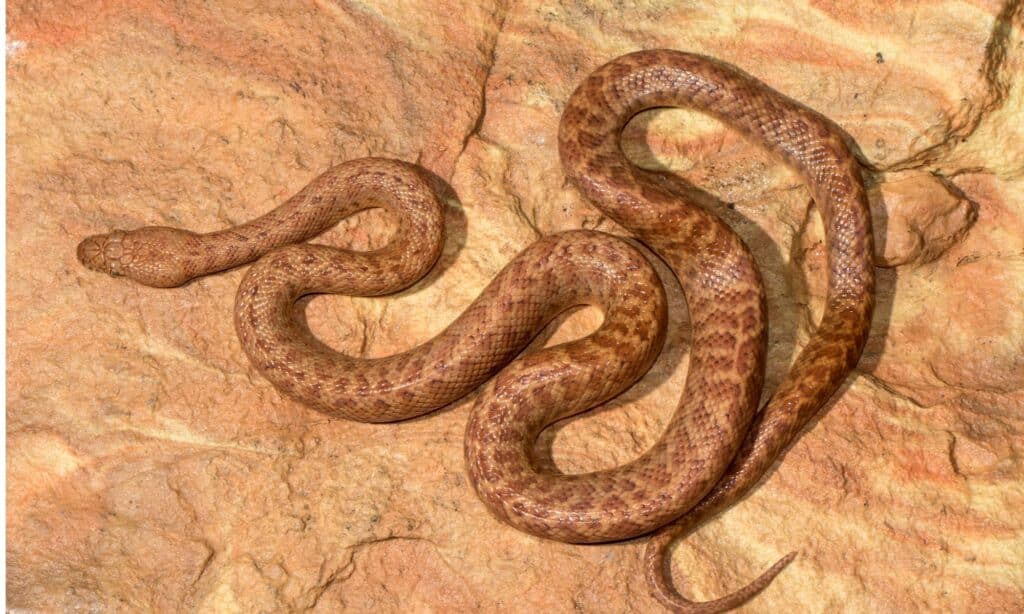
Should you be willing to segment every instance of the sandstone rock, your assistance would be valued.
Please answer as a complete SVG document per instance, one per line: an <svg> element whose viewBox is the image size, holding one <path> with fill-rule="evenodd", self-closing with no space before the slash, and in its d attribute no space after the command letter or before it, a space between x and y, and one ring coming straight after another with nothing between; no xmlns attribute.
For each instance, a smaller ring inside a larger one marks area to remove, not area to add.
<svg viewBox="0 0 1024 614"><path fill-rule="evenodd" d="M417 160L432 172L448 204L449 238L442 260L427 279L397 296L377 299L318 297L306 306L312 329L339 350L362 356L383 356L425 341L451 321L510 258L540 235L580 226L619 232L565 182L555 147L559 113L576 84L601 62L637 48L672 47L719 56L832 118L858 143L879 224L878 307L867 351L855 373L752 494L681 542L672 555L679 585L698 599L725 594L792 549L801 554L745 611L1021 611L1024 607L1024 467L1020 443L1024 428L1024 120L1021 2L856 3L545 3L541 2L207 3L19 0L8 13L8 528L8 604L30 610L657 612L639 571L643 540L587 547L545 541L520 533L490 518L463 475L462 434L472 397L425 418L388 426L331 421L282 397L250 367L234 336L230 311L242 270L228 271L173 290L152 290L85 271L74 259L74 246L82 236L113 228L167 223L207 232L267 211L334 162L371 154ZM783 375L817 319L824 291L824 238L808 193L794 174L717 122L687 110L642 113L625 129L623 148L641 167L675 172L741 233L762 265L772 315L767 395ZM660 266L669 291L672 332L657 364L637 386L595 413L548 429L536 446L540 462L571 473L627 462L655 441L683 391L689 326L678 286ZM369 211L339 226L321 240L366 249L386 239L390 220ZM556 343L594 328L600 314L583 309L561 320L545 342Z"/></svg>
<svg viewBox="0 0 1024 614"><path fill-rule="evenodd" d="M944 183L932 177L914 173L906 176L902 173L892 173L880 187L882 205L872 212L879 243L876 247L876 260L880 266L896 266L914 263L918 264L932 261L963 238L977 217L977 205L969 200L963 192L950 183Z"/></svg>

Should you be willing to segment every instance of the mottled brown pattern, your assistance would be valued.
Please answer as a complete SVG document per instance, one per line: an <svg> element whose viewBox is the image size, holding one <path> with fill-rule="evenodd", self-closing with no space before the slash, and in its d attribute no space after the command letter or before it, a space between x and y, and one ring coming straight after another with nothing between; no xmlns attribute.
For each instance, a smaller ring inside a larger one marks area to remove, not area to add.
<svg viewBox="0 0 1024 614"><path fill-rule="evenodd" d="M502 270L467 310L431 341L402 353L377 359L357 359L338 353L315 339L304 323L293 316L295 301L309 293L364 294L363 288L375 288L396 264L396 254L375 252L359 255L324 246L298 245L280 248L258 261L244 277L237 294L235 320L241 344L260 371L284 393L331 416L371 422L395 421L417 416L451 403L477 387L515 357L555 315L575 305L597 304L606 317L599 331L580 341L583 352L614 353L622 364L602 361L600 377L609 382L605 399L631 385L650 365L662 346L665 315L664 293L651 266L634 248L615 238L598 232L571 231L544 238L522 252ZM392 243L428 241L421 233L402 231ZM409 250L398 259L432 262ZM394 275L396 291L410 279ZM571 362L568 358L552 366L553 370Z"/></svg>
<svg viewBox="0 0 1024 614"><path fill-rule="evenodd" d="M244 225L205 235L160 226L88 237L78 246L78 258L88 267L157 287L178 286L193 278L249 262L264 255L245 275L236 296L235 324L242 346L253 363L280 391L331 416L370 422L387 422L415 417L446 405L472 391L519 353L556 314L576 305L593 304L604 310L604 324L588 338L541 353L560 352L550 371L575 369L574 363L598 363L591 376L603 379L595 403L617 394L643 374L660 351L664 338L665 294L650 264L630 245L606 234L574 230L542 239L519 254L445 331L422 345L402 353L378 359L358 359L336 352L315 338L303 320L294 316L296 300L312 293L379 295L398 291L422 277L434 265L443 244L443 207L416 166L385 159L360 159L331 168L278 208ZM294 244L321 233L345 217L369 207L382 207L398 218L398 231L385 247L371 252L356 252L315 244ZM558 405L554 394L547 401Z"/></svg>
<svg viewBox="0 0 1024 614"><path fill-rule="evenodd" d="M664 338L665 296L649 263L630 245L600 232L574 231L543 238L516 257L445 331L417 348L389 357L365 360L345 356L323 345L294 314L295 302L308 293L385 294L414 283L435 263L443 243L442 206L414 166L383 159L356 160L331 169L277 209L247 224L203 236L172 228L147 228L92 237L79 244L78 257L88 267L164 288L263 257L247 272L236 297L235 324L244 349L261 372L284 393L333 416L369 421L393 421L420 415L458 399L502 369L481 391L467 424L465 455L473 487L494 514L525 531L566 542L598 542L633 537L677 521L656 535L648 551L648 575L661 602L677 610L715 611L735 606L763 588L788 560L784 559L747 588L720 601L697 605L684 600L664 581L662 552L672 538L743 494L846 376L862 349L873 302L870 219L857 166L836 130L827 121L733 69L705 58L667 50L626 55L600 68L579 87L566 108L558 138L565 171L588 198L662 256L678 276L689 304L693 338L686 390L662 437L638 459L614 469L579 475L557 475L539 471L529 458L533 441L545 426L612 398L644 373L660 349ZM623 125L640 110L663 105L691 106L716 115L778 153L802 173L821 208L828 232L830 286L824 320L763 413L753 417L763 381L766 337L765 297L757 267L740 239L719 218L668 193L625 159L617 141ZM292 245L322 232L342 218L367 207L384 207L397 217L399 230L385 248L363 254L316 245ZM598 305L605 315L601 328L583 339L537 351L508 364L556 314L580 303Z"/></svg>
<svg viewBox="0 0 1024 614"><path fill-rule="evenodd" d="M565 171L587 198L660 254L679 276L693 321L692 357L683 399L664 436L638 463L663 446L685 447L670 466L673 476L651 475L652 482L693 477L674 491L676 512L689 511L654 535L645 552L647 576L655 596L667 607L678 611L709 612L734 608L768 584L793 556L787 556L744 589L714 602L696 603L686 600L669 583L665 551L672 540L741 497L753 486L807 421L835 391L858 360L866 340L874 302L873 249L869 207L859 169L838 128L824 118L733 67L706 57L667 50L642 51L620 57L596 70L575 90L563 114L558 142ZM799 172L811 190L826 227L829 276L828 296L821 323L764 409L749 424L761 387L765 356L765 299L757 269L739 240L717 218L652 184L650 174L631 165L620 150L619 135L629 119L642 110L663 106L690 107L713 115L780 157Z"/></svg>

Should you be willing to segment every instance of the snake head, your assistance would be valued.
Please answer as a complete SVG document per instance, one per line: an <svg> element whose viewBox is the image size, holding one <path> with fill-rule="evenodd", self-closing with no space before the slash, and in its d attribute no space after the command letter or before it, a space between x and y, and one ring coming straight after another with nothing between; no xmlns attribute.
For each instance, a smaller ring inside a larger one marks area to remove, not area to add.
<svg viewBox="0 0 1024 614"><path fill-rule="evenodd" d="M172 287L181 285L197 275L187 256L196 252L198 236L191 232L165 227L145 227L131 231L116 230L109 233L89 236L77 246L77 259L87 268L117 277L124 276L144 285L155 287Z"/></svg>

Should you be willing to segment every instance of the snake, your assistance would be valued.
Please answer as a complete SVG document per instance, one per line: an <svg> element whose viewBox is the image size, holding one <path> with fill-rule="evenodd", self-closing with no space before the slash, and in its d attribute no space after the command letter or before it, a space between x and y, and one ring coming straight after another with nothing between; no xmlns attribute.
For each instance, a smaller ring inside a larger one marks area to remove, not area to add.
<svg viewBox="0 0 1024 614"><path fill-rule="evenodd" d="M510 260L463 313L429 341L389 357L365 358L342 354L316 338L296 312L298 300L312 294L385 295L410 287L432 270L444 247L444 207L425 172L414 164L383 158L361 158L333 166L276 209L246 223L204 234L159 225L93 235L78 243L77 257L85 267L155 287L176 287L202 276L253 262L236 291L234 321L240 344L254 366L283 394L335 418L387 423L426 414L477 391L465 430L464 455L471 486L493 516L535 536L575 543L599 543L652 534L642 558L650 593L666 608L678 612L720 612L739 606L767 586L795 556L791 552L742 589L710 602L688 600L673 586L668 549L675 540L736 501L751 489L854 369L867 339L874 305L873 240L866 191L858 162L839 126L732 65L704 55L656 48L614 58L585 77L566 102L558 129L558 153L567 179L585 199L665 262L680 282L691 322L691 347L684 393L659 438L637 458L618 467L576 475L541 469L532 457L533 442L548 425L599 405L627 389L648 370L664 345L667 308L665 291L647 256L622 238L593 230L571 230L542 237ZM639 112L658 107L683 107L710 114L789 165L808 187L825 226L828 286L822 319L763 408L757 409L764 381L768 334L765 288L756 262L740 237L712 211L673 190L660 173L639 168L626 157L619 142L623 128ZM360 210L383 208L398 228L384 247L367 252L305 242ZM596 306L603 314L602 325L584 338L523 352L559 314L579 305Z"/></svg>

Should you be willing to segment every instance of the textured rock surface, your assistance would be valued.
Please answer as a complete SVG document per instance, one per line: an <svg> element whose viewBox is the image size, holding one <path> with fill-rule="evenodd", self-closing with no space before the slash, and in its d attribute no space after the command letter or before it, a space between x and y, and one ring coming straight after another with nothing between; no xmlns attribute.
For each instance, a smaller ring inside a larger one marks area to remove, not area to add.
<svg viewBox="0 0 1024 614"><path fill-rule="evenodd" d="M567 185L559 169L555 137L560 109L579 80L601 62L634 49L663 46L698 51L732 62L834 119L855 139L871 172L879 249L879 304L871 340L857 372L754 493L677 546L673 562L689 594L706 599L737 586L790 549L801 555L746 611L1020 611L1024 606L1024 311L1024 20L1019 2L701 2L578 3L376 2L195 3L11 1L8 18L8 600L13 607L34 609L286 611L654 611L638 568L643 539L588 548L533 539L489 518L464 477L461 438L471 398L429 417L390 426L330 421L282 398L246 363L229 318L241 270L217 275L174 290L152 290L87 272L73 260L78 238L114 227L169 224L210 231L269 210L333 162L370 154L417 160L436 174L449 205L450 237L439 268L409 291L384 299L315 298L306 312L315 330L341 351L378 357L426 340L453 319L510 257L542 234L582 226L617 231ZM672 170L701 188L750 244L766 275L772 313L769 392L815 322L824 288L821 222L793 174L719 124L698 114L676 110L644 113L625 130L624 147L644 167ZM599 412L552 428L537 445L540 461L572 473L630 460L654 440L683 388L687 351L686 314L677 286L668 278L674 332L654 369L634 388ZM386 239L388 222L370 211L330 232L324 240L366 248ZM549 343L587 331L600 316L584 309L561 321Z"/></svg>

